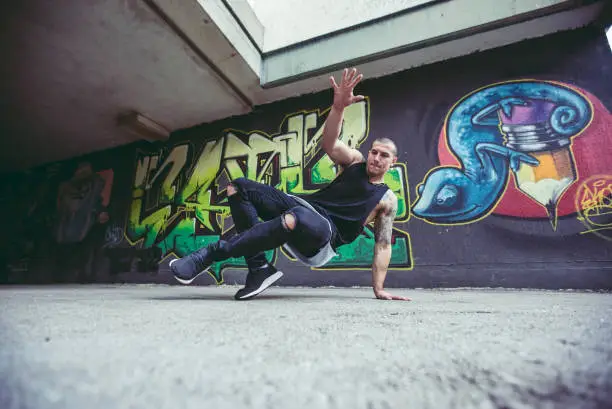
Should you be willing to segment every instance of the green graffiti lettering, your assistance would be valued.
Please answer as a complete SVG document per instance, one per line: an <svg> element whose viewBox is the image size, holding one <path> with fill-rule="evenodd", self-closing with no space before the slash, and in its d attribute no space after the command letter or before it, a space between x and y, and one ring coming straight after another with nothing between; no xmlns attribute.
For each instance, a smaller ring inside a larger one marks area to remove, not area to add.
<svg viewBox="0 0 612 409"><path fill-rule="evenodd" d="M328 270L327 269L371 267L374 255L374 244L375 246L374 234L371 228L366 227L363 232L356 240L349 244L339 247L337 251L338 256L334 257L322 270ZM392 251L392 257L390 263L390 268L399 269L412 269L412 262L410 236L405 232L394 228L393 232Z"/></svg>
<svg viewBox="0 0 612 409"><path fill-rule="evenodd" d="M227 203L227 186L234 179L243 177L273 186L284 192L296 194L307 194L324 187L337 176L337 167L319 148L327 110L295 113L287 116L279 125L279 133L272 136L260 131L244 132L232 129L225 130L223 137L205 140L199 155L189 155L194 146L189 144L177 144L164 155L165 150L139 155L134 178L132 200L126 234L132 245L141 240L143 247L159 246L164 255L186 255L233 232L234 228ZM356 241L339 249L339 255L324 268L371 268L375 240L369 226ZM367 140L369 125L369 107L367 98L346 108L340 139L350 146L358 148ZM406 167L397 163L385 177L385 181L397 196L399 205L397 221L406 221L410 214L408 210L409 195ZM392 268L412 268L410 237L406 232L394 230ZM243 257L215 263L209 273L218 284L223 281L222 271L226 268L246 268ZM271 262L278 252L271 250L266 253Z"/></svg>
<svg viewBox="0 0 612 409"><path fill-rule="evenodd" d="M407 221L410 216L410 212L408 210L408 203L410 203L407 174L404 164L398 164L393 166L385 176L384 181L395 194L398 200L398 209L396 217L396 221Z"/></svg>
<svg viewBox="0 0 612 409"><path fill-rule="evenodd" d="M211 187L215 181L221 162L222 156L223 140L207 142L198 159L184 188L178 198L178 204L184 205L195 213L196 220L192 221L192 225L199 221L209 232L214 232L215 228L211 221L211 212L226 212L226 206L216 206L211 203Z"/></svg>
<svg viewBox="0 0 612 409"><path fill-rule="evenodd" d="M154 210L151 214L145 215L145 211L146 195L149 190L148 181L151 172L155 170L158 162L159 155L152 155L140 158L137 162L132 199L126 232L126 236L130 242L135 243L136 241L143 240L143 247L150 247L155 244L156 238L164 226L171 213L171 206L165 206L160 209Z"/></svg>
<svg viewBox="0 0 612 409"><path fill-rule="evenodd" d="M337 174L335 165L331 159L325 154L312 168L311 175L311 183L318 185L323 185L331 182L335 178Z"/></svg>

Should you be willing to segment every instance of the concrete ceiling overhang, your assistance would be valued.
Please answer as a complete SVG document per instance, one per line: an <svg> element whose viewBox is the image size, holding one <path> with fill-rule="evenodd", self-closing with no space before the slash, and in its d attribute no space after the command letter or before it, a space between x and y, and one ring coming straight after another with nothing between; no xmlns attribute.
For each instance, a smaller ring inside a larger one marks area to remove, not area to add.
<svg viewBox="0 0 612 409"><path fill-rule="evenodd" d="M601 16L605 1L521 0L497 0L495 9L485 13L469 12L492 3L487 0L426 1L417 7L280 49L265 51L262 46L265 30L245 0L114 0L49 2L32 0L4 6L0 17L3 54L8 57L2 67L2 142L0 146L0 171L17 170L134 142L136 137L116 125L118 115L134 110L174 130L250 112L254 106L324 89L329 86L328 77L349 65L358 67L368 77L379 77L410 68L555 32L584 26Z"/></svg>

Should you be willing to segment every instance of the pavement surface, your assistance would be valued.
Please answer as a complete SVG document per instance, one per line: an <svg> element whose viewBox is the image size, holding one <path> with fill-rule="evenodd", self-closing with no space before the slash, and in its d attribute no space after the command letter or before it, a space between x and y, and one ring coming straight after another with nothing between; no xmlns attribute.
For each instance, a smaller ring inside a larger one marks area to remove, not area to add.
<svg viewBox="0 0 612 409"><path fill-rule="evenodd" d="M395 289L391 292L412 297L412 302L375 300L370 288L271 288L252 301L238 302L231 298L238 287L188 287L151 285L0 287L0 408L72 409L97 408L195 408L199 409L246 408L436 408L612 408L612 295L600 293L504 290L421 290Z"/></svg>

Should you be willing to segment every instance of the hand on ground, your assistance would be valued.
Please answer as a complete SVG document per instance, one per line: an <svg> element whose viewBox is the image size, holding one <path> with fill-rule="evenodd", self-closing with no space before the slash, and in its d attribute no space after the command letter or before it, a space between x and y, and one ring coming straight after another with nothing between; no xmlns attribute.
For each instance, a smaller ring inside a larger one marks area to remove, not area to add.
<svg viewBox="0 0 612 409"><path fill-rule="evenodd" d="M381 290L382 291L377 291L375 292L376 298L386 300L394 300L411 301L411 299L407 297L405 297L393 295L385 291Z"/></svg>

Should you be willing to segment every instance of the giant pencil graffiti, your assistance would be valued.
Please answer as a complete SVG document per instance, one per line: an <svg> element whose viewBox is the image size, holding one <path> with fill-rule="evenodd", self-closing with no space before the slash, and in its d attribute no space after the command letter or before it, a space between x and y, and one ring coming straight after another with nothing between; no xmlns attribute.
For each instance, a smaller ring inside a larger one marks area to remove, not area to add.
<svg viewBox="0 0 612 409"><path fill-rule="evenodd" d="M158 246L166 256L187 254L232 232L233 226L227 203L226 188L233 178L244 177L271 185L287 193L306 193L321 189L337 175L334 165L321 149L319 143L327 110L289 114L281 123L277 134L269 135L260 131L245 132L231 129L225 131L222 137L201 142L186 142L154 152L139 152L133 184L133 195L125 234L131 244L146 247ZM353 243L339 248L339 255L327 264L323 269L370 269L373 256L374 240L372 229L366 228L361 236ZM347 108L340 138L350 146L357 147L367 141L369 126L369 103L367 99ZM409 190L405 165L399 163L386 176L386 183L393 189L399 200L398 223L409 219ZM410 237L405 231L394 229L392 268L412 269ZM223 281L222 271L226 267L243 267L244 259L231 259L214 264L209 273L219 283ZM277 250L269 252L268 256L273 261L278 258Z"/></svg>
<svg viewBox="0 0 612 409"><path fill-rule="evenodd" d="M593 95L575 86L553 81L518 80L495 84L476 90L458 101L449 111L439 138L438 154L441 165L429 171L417 189L418 196L412 210L415 216L431 224L462 224L475 222L493 214L529 219L549 218L552 230L557 230L558 217L577 213L585 223L587 230L601 236L612 227L609 208L610 192L606 193L608 176L612 171L609 159L612 155L612 136L609 131L611 123L610 114L602 103Z"/></svg>

